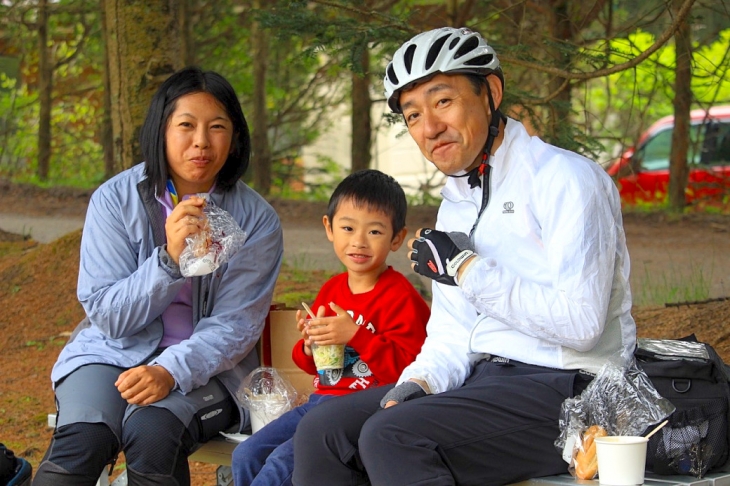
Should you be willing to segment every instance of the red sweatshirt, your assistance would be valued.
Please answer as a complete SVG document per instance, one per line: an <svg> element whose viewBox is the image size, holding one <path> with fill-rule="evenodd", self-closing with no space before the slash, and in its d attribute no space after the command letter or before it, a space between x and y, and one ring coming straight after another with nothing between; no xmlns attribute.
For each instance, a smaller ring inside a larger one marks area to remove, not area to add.
<svg viewBox="0 0 730 486"><path fill-rule="evenodd" d="M315 311L321 306L325 307L327 316L335 316L328 303L333 302L348 312L360 327L345 349L345 367L341 370L328 370L318 374L312 357L305 354L303 340L299 340L294 346L292 354L293 361L304 371L315 376L314 385L318 393L337 395L342 395L363 389L396 382L404 368L411 363L419 352L426 336L426 324L430 315L430 309L418 292L402 274L389 267L380 277L372 291L353 295L349 288L347 273L339 274L325 283L318 294L312 307Z"/></svg>

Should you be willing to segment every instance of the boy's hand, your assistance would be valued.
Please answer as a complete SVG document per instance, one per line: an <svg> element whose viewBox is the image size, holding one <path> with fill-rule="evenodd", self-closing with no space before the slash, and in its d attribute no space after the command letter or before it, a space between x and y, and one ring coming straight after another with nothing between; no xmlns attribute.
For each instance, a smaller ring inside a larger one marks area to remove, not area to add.
<svg viewBox="0 0 730 486"><path fill-rule="evenodd" d="M302 315L302 311L298 309L296 313L297 325L297 329L300 333L302 337L303 341L303 349L306 356L312 356L311 343L309 336L307 332L307 326L306 319Z"/></svg>
<svg viewBox="0 0 730 486"><path fill-rule="evenodd" d="M309 326L307 320L311 317L300 309L296 313L297 324L297 328L302 336L304 343L304 349L305 355L312 356L311 344L311 340L308 332ZM325 313L325 308L321 305L317 310L317 317L324 317Z"/></svg>
<svg viewBox="0 0 730 486"><path fill-rule="evenodd" d="M320 345L347 344L354 336L359 328L350 315L343 309L333 302L328 305L337 315L333 317L322 317L313 322L308 331L310 343L313 341Z"/></svg>

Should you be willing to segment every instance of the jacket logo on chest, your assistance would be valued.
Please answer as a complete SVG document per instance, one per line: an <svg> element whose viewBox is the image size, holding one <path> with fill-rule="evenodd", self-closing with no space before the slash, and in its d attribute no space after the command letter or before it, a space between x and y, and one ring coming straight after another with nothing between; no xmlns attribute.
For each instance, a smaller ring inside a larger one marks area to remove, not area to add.
<svg viewBox="0 0 730 486"><path fill-rule="evenodd" d="M503 204L503 209L504 207L503 213L511 214L514 213L513 207L514 209L514 204L512 201L508 201L504 203Z"/></svg>

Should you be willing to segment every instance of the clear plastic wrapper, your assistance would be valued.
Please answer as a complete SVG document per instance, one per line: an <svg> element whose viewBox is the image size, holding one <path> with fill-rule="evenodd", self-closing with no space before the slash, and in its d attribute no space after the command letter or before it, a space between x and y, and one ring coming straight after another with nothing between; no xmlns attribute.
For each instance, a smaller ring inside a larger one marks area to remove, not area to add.
<svg viewBox="0 0 730 486"><path fill-rule="evenodd" d="M666 360L691 359L705 361L709 360L710 356L705 345L699 342L684 341L678 340L662 340L646 338L638 338L638 347L653 354L655 359Z"/></svg>
<svg viewBox="0 0 730 486"><path fill-rule="evenodd" d="M561 433L554 445L563 455L563 459L568 462L571 475L580 479L593 479L596 473L594 437L603 435L614 436L620 435L631 436L641 435L649 427L660 422L670 415L675 409L674 405L658 393L647 376L636 364L633 358L626 364L619 360L614 360L604 365L594 379L580 395L563 402L559 424Z"/></svg>
<svg viewBox="0 0 730 486"><path fill-rule="evenodd" d="M258 367L251 372L242 382L236 395L241 404L250 411L252 431L255 432L268 423L288 411L294 408L297 402L297 392L289 380L279 374L275 368L269 367Z"/></svg>
<svg viewBox="0 0 730 486"><path fill-rule="evenodd" d="M183 276L188 277L206 275L211 273L224 263L243 246L247 236L230 214L226 211L210 203L208 194L197 194L197 196L207 200L203 210L204 215L203 219L204 225L200 233L186 237L186 246L179 258L180 269Z"/></svg>

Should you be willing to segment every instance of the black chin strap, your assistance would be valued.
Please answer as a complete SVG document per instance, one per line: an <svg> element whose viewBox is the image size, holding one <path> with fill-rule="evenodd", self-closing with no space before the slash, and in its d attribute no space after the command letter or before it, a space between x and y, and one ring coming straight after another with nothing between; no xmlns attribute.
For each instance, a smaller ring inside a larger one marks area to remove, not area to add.
<svg viewBox="0 0 730 486"><path fill-rule="evenodd" d="M497 136L499 135L499 125L501 120L506 121L506 117L497 109L495 109L493 99L488 86L487 88L488 101L492 115L486 141L483 150L481 163L476 167L465 174L451 177L468 177L468 182L471 188L479 186L486 188L485 193L489 192L488 191L489 159L491 155L492 148ZM486 205L486 200L483 199L482 210ZM488 194L486 194L487 199L488 201Z"/></svg>
<svg viewBox="0 0 730 486"><path fill-rule="evenodd" d="M482 213L488 204L490 196L490 189L489 180L491 169L489 162L493 145L499 133L499 129L500 121L504 120L506 124L506 117L497 109L495 109L491 91L487 88L489 106L492 114L487 138L483 150L481 163L476 167L463 175L453 177L467 177L471 188L478 186L482 187L482 197L481 206L476 219L469 235L471 237Z"/></svg>

